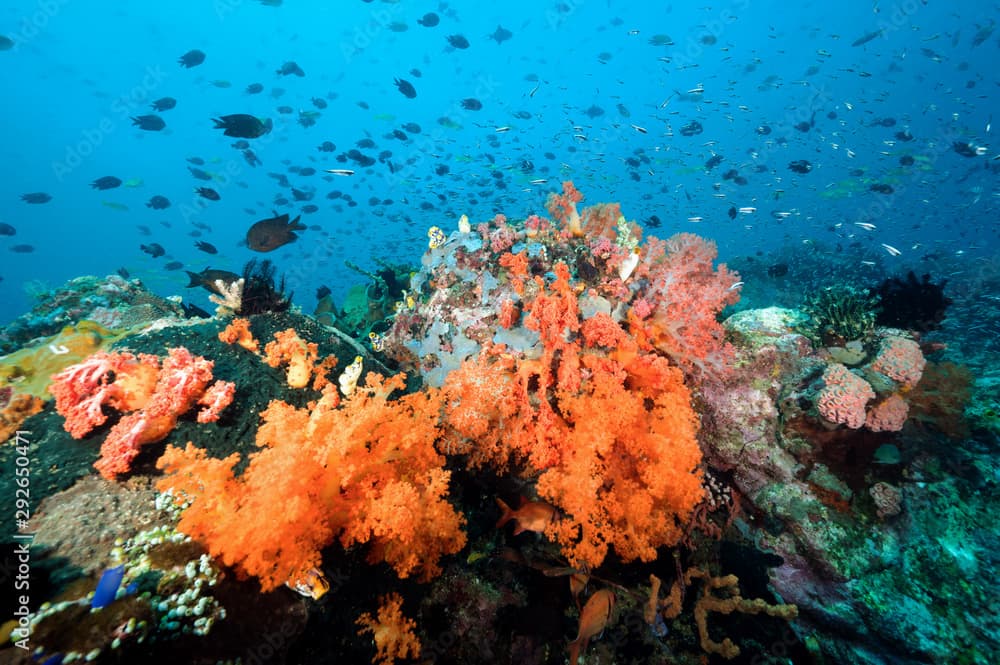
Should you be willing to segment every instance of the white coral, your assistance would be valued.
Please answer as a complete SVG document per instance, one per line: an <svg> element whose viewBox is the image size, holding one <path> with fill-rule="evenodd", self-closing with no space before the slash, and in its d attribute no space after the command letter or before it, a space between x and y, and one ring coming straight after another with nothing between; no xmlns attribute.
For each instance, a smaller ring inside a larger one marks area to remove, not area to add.
<svg viewBox="0 0 1000 665"><path fill-rule="evenodd" d="M233 282L227 283L221 279L215 280L214 285L218 291L219 295L213 294L209 296L209 300L218 306L216 310L216 316L223 317L230 317L240 312L242 300L242 296L245 280L241 278Z"/></svg>

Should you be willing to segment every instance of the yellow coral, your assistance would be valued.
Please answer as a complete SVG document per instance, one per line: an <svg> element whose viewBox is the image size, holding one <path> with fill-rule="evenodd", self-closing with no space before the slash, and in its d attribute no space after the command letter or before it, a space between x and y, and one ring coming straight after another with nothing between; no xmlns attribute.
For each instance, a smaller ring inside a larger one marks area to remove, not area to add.
<svg viewBox="0 0 1000 665"><path fill-rule="evenodd" d="M120 332L107 329L92 321L82 320L74 325L65 327L59 334L42 340L34 346L21 349L0 359L0 386L10 385L15 393L30 395L47 401L52 397L47 391L51 375L81 361L104 346L120 337Z"/></svg>

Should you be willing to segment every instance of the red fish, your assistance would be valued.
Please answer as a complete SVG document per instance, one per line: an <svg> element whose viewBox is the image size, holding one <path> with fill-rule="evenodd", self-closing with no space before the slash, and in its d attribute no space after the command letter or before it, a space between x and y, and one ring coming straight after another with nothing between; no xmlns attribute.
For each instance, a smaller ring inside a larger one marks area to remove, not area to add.
<svg viewBox="0 0 1000 665"><path fill-rule="evenodd" d="M577 638L569 644L569 659L570 665L577 665L580 651L585 650L591 638L601 633L609 622L615 603L615 595L610 589L601 589L593 594L588 600L581 611Z"/></svg>
<svg viewBox="0 0 1000 665"><path fill-rule="evenodd" d="M521 504L517 510L512 510L502 499L496 498L497 503L503 513L495 528L502 528L509 520L515 520L516 524L513 534L517 535L525 531L531 531L541 533L559 516L556 508L550 504L539 501L529 501L522 499Z"/></svg>

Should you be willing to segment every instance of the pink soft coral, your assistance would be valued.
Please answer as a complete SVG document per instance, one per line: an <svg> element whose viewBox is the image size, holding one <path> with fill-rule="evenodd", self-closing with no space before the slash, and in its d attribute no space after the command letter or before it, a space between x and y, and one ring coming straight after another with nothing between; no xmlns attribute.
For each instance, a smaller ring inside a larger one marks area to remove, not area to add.
<svg viewBox="0 0 1000 665"><path fill-rule="evenodd" d="M671 358L689 377L721 379L730 373L729 365L733 357L733 349L724 339L724 330L716 318L723 308L739 301L738 276L723 264L713 267L717 252L715 244L694 234L682 233L673 236L665 242L655 238L648 238L643 258L632 279L643 279L647 285L640 294L641 299L655 306L652 314L635 333ZM636 324L642 318L637 311Z"/></svg>

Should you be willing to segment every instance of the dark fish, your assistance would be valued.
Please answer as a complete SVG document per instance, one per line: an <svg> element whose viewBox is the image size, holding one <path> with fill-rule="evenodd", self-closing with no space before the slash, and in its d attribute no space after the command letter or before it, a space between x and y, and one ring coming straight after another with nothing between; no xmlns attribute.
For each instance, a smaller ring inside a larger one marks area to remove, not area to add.
<svg viewBox="0 0 1000 665"><path fill-rule="evenodd" d="M814 126L815 112L814 112L811 117L809 121L803 121L798 123L794 125L794 128L799 131L805 133L809 132Z"/></svg>
<svg viewBox="0 0 1000 665"><path fill-rule="evenodd" d="M307 201L311 200L314 196L314 192L300 190L292 186L291 191L293 198L297 201Z"/></svg>
<svg viewBox="0 0 1000 665"><path fill-rule="evenodd" d="M901 141L908 142L914 139L913 135L907 130L903 130L895 133L894 135L896 139Z"/></svg>
<svg viewBox="0 0 1000 665"><path fill-rule="evenodd" d="M249 142L245 140L239 140L230 145L234 148L240 150L245 149L249 147ZM201 164L205 163L202 160L200 163ZM191 158L187 161L193 161Z"/></svg>
<svg viewBox="0 0 1000 665"><path fill-rule="evenodd" d="M311 101L315 107L322 110L328 108L328 103L324 99L317 97L313 97Z"/></svg>
<svg viewBox="0 0 1000 665"><path fill-rule="evenodd" d="M788 274L789 267L787 263L778 263L768 266L767 271L768 276L775 277L782 277Z"/></svg>
<svg viewBox="0 0 1000 665"><path fill-rule="evenodd" d="M206 56L204 52L195 49L186 53L179 58L178 62L182 67L189 68L197 66L204 62Z"/></svg>
<svg viewBox="0 0 1000 665"><path fill-rule="evenodd" d="M316 204L307 204L301 208L302 213L311 214L318 212L319 208Z"/></svg>
<svg viewBox="0 0 1000 665"><path fill-rule="evenodd" d="M720 154L715 154L705 162L704 167L706 171L710 171L716 166L722 162L724 158Z"/></svg>
<svg viewBox="0 0 1000 665"><path fill-rule="evenodd" d="M171 97L163 97L151 103L151 107L156 111L162 112L173 109L176 106L177 100Z"/></svg>
<svg viewBox="0 0 1000 665"><path fill-rule="evenodd" d="M316 169L312 167L301 167L298 172L300 176L308 177L313 175L316 173Z"/></svg>
<svg viewBox="0 0 1000 665"><path fill-rule="evenodd" d="M332 152L336 151L336 146L333 142L329 141L325 141L316 149L322 152Z"/></svg>
<svg viewBox="0 0 1000 665"><path fill-rule="evenodd" d="M731 180L735 179L738 175L738 171L735 169L730 169L723 173L722 178L725 180Z"/></svg>
<svg viewBox="0 0 1000 665"><path fill-rule="evenodd" d="M482 103L478 100L474 98L466 98L461 101L461 107L467 110L477 111L482 109Z"/></svg>
<svg viewBox="0 0 1000 665"><path fill-rule="evenodd" d="M154 195L145 206L157 210L161 210L170 207L171 203L167 198L161 195Z"/></svg>
<svg viewBox="0 0 1000 665"><path fill-rule="evenodd" d="M19 245L14 245L8 248L10 251L16 253L30 253L34 252L35 248L31 245L25 244L17 244Z"/></svg>
<svg viewBox="0 0 1000 665"><path fill-rule="evenodd" d="M332 292L328 286L322 285L318 289L317 287L316 295L317 301L331 294Z"/></svg>
<svg viewBox="0 0 1000 665"><path fill-rule="evenodd" d="M202 187L200 188L196 188L194 191L202 197L209 200L216 201L221 200L221 195L213 189L206 187Z"/></svg>
<svg viewBox="0 0 1000 665"><path fill-rule="evenodd" d="M958 141L954 142L952 147L954 151L960 155L967 157L976 157L977 155L975 148L971 143L965 143Z"/></svg>
<svg viewBox="0 0 1000 665"><path fill-rule="evenodd" d="M974 36L971 43L973 47L977 47L986 41L992 34L995 28L995 22L991 19L989 24L979 29Z"/></svg>
<svg viewBox="0 0 1000 665"><path fill-rule="evenodd" d="M160 131L166 127L166 123L160 116L152 114L131 117L133 124L143 130L150 131Z"/></svg>
<svg viewBox="0 0 1000 665"><path fill-rule="evenodd" d="M440 21L439 17L436 13L432 12L428 12L421 18L417 20L417 23L425 27L434 27L438 25Z"/></svg>
<svg viewBox="0 0 1000 665"><path fill-rule="evenodd" d="M257 156L251 149L246 149L241 152L245 160L252 168L263 164L262 162Z"/></svg>
<svg viewBox="0 0 1000 665"><path fill-rule="evenodd" d="M853 47L861 46L879 37L883 34L883 28L875 31L868 33L855 40L851 45Z"/></svg>
<svg viewBox="0 0 1000 665"><path fill-rule="evenodd" d="M188 169L194 178L204 181L209 181L213 180L213 175L204 170L199 168L189 166Z"/></svg>
<svg viewBox="0 0 1000 665"><path fill-rule="evenodd" d="M259 83L252 83L245 88L245 94L258 94L262 92L264 88L263 84Z"/></svg>
<svg viewBox="0 0 1000 665"><path fill-rule="evenodd" d="M401 127L406 131L412 134L417 134L421 133L421 129L420 125L414 122L407 122Z"/></svg>
<svg viewBox="0 0 1000 665"><path fill-rule="evenodd" d="M205 164L205 160L203 158L195 156L196 157L190 157L186 158L186 161L191 164L198 166L202 166ZM249 145L248 143L241 147L248 147ZM245 141L235 143L246 143ZM237 147L234 143L234 147Z"/></svg>
<svg viewBox="0 0 1000 665"><path fill-rule="evenodd" d="M810 173L812 166L810 162L806 160L796 160L789 163L788 168L794 172L802 174Z"/></svg>
<svg viewBox="0 0 1000 665"><path fill-rule="evenodd" d="M700 134L703 132L703 127L700 122L695 120L686 125L682 126L679 131L682 136L688 137Z"/></svg>
<svg viewBox="0 0 1000 665"><path fill-rule="evenodd" d="M887 117L888 118L877 119L872 122L871 126L891 127L895 126L897 122L895 118Z"/></svg>
<svg viewBox="0 0 1000 665"><path fill-rule="evenodd" d="M620 116L627 118L631 116L630 112L626 106L619 102L616 106Z"/></svg>
<svg viewBox="0 0 1000 665"><path fill-rule="evenodd" d="M124 267L120 267L116 270L116 274L117 274L124 279L129 279L130 275L129 271Z"/></svg>
<svg viewBox="0 0 1000 665"><path fill-rule="evenodd" d="M737 210L735 206L731 206L727 213L728 217L731 219L735 219L737 215Z"/></svg>
<svg viewBox="0 0 1000 665"><path fill-rule="evenodd" d="M106 190L116 188L122 184L122 180L113 176L104 176L92 182L90 187L101 190Z"/></svg>
<svg viewBox="0 0 1000 665"><path fill-rule="evenodd" d="M298 77L304 77L305 75L304 71L293 61L288 61L283 64L282 67L275 71L280 75L294 75Z"/></svg>
<svg viewBox="0 0 1000 665"><path fill-rule="evenodd" d="M140 250L154 258L157 258L165 254L165 250L160 244L156 243L152 243L140 246Z"/></svg>
<svg viewBox="0 0 1000 665"><path fill-rule="evenodd" d="M652 228L659 228L662 223L661 219L655 214L649 217L643 224Z"/></svg>
<svg viewBox="0 0 1000 665"><path fill-rule="evenodd" d="M195 247L199 250L209 254L217 254L217 248L211 244L207 242L203 241L195 242Z"/></svg>
<svg viewBox="0 0 1000 665"><path fill-rule="evenodd" d="M494 40L499 44L502 44L503 42L511 39L513 35L509 30L505 29L499 24L497 28L489 37Z"/></svg>
<svg viewBox="0 0 1000 665"><path fill-rule="evenodd" d="M470 45L469 41L461 34L455 34L447 37L448 43L453 47L457 49L467 49Z"/></svg>
<svg viewBox="0 0 1000 665"><path fill-rule="evenodd" d="M16 229L11 225L4 223L0 223L0 236L12 236L16 235Z"/></svg>
<svg viewBox="0 0 1000 665"><path fill-rule="evenodd" d="M189 283L186 288L200 287L210 292L219 295L223 295L220 288L216 283L220 281L227 287L241 278L240 275L224 270L217 270L206 268L199 273L195 273L190 271L185 271L189 277Z"/></svg>
<svg viewBox="0 0 1000 665"><path fill-rule="evenodd" d="M248 114L229 114L213 120L216 129L223 129L226 136L238 138L257 138L270 132L274 126L270 118L263 121L256 117Z"/></svg>
<svg viewBox="0 0 1000 665"><path fill-rule="evenodd" d="M768 135L772 133L772 127L765 125L759 125L754 131L759 135Z"/></svg>
<svg viewBox="0 0 1000 665"><path fill-rule="evenodd" d="M183 263L179 261L172 261L164 265L164 269L170 271L174 271L183 268Z"/></svg>
<svg viewBox="0 0 1000 665"><path fill-rule="evenodd" d="M12 39L3 35L0 35L0 51L4 51L9 50L13 48L15 43Z"/></svg>
<svg viewBox="0 0 1000 665"><path fill-rule="evenodd" d="M142 225L137 225L137 229L141 235L147 237L151 235L152 233L148 226Z"/></svg>
<svg viewBox="0 0 1000 665"><path fill-rule="evenodd" d="M904 155L899 158L899 163L904 166L910 166L914 164L915 160L913 156L909 155Z"/></svg>
<svg viewBox="0 0 1000 665"><path fill-rule="evenodd" d="M294 113L294 108L286 105L276 107L276 111L281 114L290 114Z"/></svg>
<svg viewBox="0 0 1000 665"><path fill-rule="evenodd" d="M373 148L377 145L374 140L366 137L357 141L356 146L360 148L367 149Z"/></svg>
<svg viewBox="0 0 1000 665"><path fill-rule="evenodd" d="M890 185L882 183L876 183L869 186L869 191L871 191L883 194L891 194L894 192L894 188Z"/></svg>
<svg viewBox="0 0 1000 665"><path fill-rule="evenodd" d="M256 222L248 230L246 236L246 244L249 249L259 252L269 252L294 241L299 237L293 231L306 229L305 225L300 223L300 216L290 221L288 213Z"/></svg>
<svg viewBox="0 0 1000 665"><path fill-rule="evenodd" d="M43 204L48 202L53 198L49 194L42 192L25 193L21 196L21 200L30 204Z"/></svg>
<svg viewBox="0 0 1000 665"><path fill-rule="evenodd" d="M404 79L395 78L394 83L402 95L403 95L411 100L417 96L417 92L412 84Z"/></svg>

